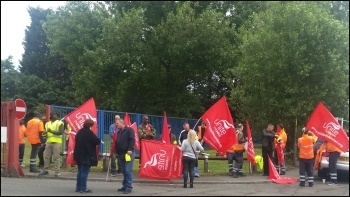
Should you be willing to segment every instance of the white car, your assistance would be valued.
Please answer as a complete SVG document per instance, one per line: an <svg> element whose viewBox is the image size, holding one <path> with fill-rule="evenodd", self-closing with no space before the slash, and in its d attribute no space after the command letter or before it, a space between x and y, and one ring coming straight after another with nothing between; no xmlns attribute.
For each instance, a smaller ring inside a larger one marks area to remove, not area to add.
<svg viewBox="0 0 350 197"><path fill-rule="evenodd" d="M340 155L337 162L337 171L338 177L340 176L347 175L348 177L349 173L349 151L348 151L340 154ZM321 162L320 163L318 171L318 176L321 177L325 177L328 175L329 171L329 157L328 153L323 153Z"/></svg>

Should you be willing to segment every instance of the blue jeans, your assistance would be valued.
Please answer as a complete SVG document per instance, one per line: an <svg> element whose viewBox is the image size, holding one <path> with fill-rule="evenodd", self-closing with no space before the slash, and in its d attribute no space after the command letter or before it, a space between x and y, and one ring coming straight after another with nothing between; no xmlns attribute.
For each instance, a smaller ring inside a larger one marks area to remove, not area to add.
<svg viewBox="0 0 350 197"><path fill-rule="evenodd" d="M76 190L79 191L85 191L87 188L87 180L89 172L91 167L90 165L86 165L78 164L78 171L77 175Z"/></svg>
<svg viewBox="0 0 350 197"><path fill-rule="evenodd" d="M122 188L127 190L131 190L133 187L132 188L133 174L133 166L135 155L134 151L131 155L131 161L126 162L125 159L125 154L118 154L118 160L120 164L121 170L124 178L123 179L122 186L123 184Z"/></svg>

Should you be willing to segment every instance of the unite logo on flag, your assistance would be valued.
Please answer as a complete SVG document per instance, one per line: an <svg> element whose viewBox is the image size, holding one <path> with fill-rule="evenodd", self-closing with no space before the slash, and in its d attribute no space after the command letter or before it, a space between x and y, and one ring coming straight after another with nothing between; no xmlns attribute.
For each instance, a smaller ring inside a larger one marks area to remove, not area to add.
<svg viewBox="0 0 350 197"><path fill-rule="evenodd" d="M139 175L141 177L153 179L164 180L176 179L181 178L182 172L182 153L179 147L171 144L164 143L160 141L150 140L141 140L141 147L142 151L141 158L141 166Z"/></svg>
<svg viewBox="0 0 350 197"><path fill-rule="evenodd" d="M235 128L233 124L233 119L229 110L228 105L226 101L226 97L223 97L219 100L204 113L201 118L207 126L206 131L203 137L204 141L210 145L214 149L221 154L223 154L237 141L236 139Z"/></svg>
<svg viewBox="0 0 350 197"><path fill-rule="evenodd" d="M344 152L348 151L349 145L349 139L346 133L337 120L331 113L324 104L320 101L316 106L314 110L310 116L308 121L305 127L314 133L316 136L325 141L327 141L333 144L338 148Z"/></svg>
<svg viewBox="0 0 350 197"><path fill-rule="evenodd" d="M329 123L324 123L323 127L327 133L333 136L334 137L336 137L338 134L341 127L342 126L335 124L337 123L331 122L327 122Z"/></svg>
<svg viewBox="0 0 350 197"><path fill-rule="evenodd" d="M164 150L160 150L159 153L157 153L153 154L150 160L144 164L143 168L146 168L148 166L153 166L151 167L157 166L158 170L168 170L169 162L169 156L168 156L166 151Z"/></svg>
<svg viewBox="0 0 350 197"><path fill-rule="evenodd" d="M81 113L79 112L75 115L76 119L74 122L77 127L77 128L81 129L83 124L85 120L90 119L94 121L96 123L97 121L98 120L88 113Z"/></svg>

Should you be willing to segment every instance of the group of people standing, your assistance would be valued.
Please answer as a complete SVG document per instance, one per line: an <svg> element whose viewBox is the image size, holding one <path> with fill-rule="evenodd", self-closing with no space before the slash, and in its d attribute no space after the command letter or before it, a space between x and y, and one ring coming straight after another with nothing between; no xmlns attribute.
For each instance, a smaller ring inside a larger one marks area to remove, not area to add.
<svg viewBox="0 0 350 197"><path fill-rule="evenodd" d="M122 188L117 190L126 193L130 193L132 189L132 168L135 155L133 150L130 150L131 145L134 146L135 140L135 135L127 137L125 140L120 140L120 136L122 132L118 126L122 120L119 115L115 115L115 122L110 127L109 132L111 139L112 144L116 146L115 152L111 156L111 175L115 177L115 174L123 173L124 177L123 184ZM193 188L193 183L194 177L199 177L198 168L198 153L204 151L202 146L198 140L197 133L193 130L191 130L188 123L183 123L183 130L180 134L178 141L175 135L171 131L171 125L169 124L167 125L169 130L169 136L172 144L181 146L181 150L183 151L183 170L184 188L187 188L188 176L190 180L190 188ZM140 141L145 140L154 140L156 136L156 130L149 122L148 116L144 115L142 118L142 123L138 127L138 133ZM129 145L128 151L132 151L130 166L128 162L125 163L125 150ZM133 139L131 144L125 144L128 140ZM139 153L142 154L142 150L140 147ZM129 131L130 127L126 127ZM115 161L117 157L117 162Z"/></svg>
<svg viewBox="0 0 350 197"><path fill-rule="evenodd" d="M55 164L55 177L59 176L60 170L60 155L62 140L62 135L64 131L64 124L62 121L58 120L57 113L54 112L50 114L50 120L44 124L45 120L45 117L41 117L39 112L34 112L33 118L27 122L27 126L26 127L23 120L20 121L19 134L19 162L22 167L25 166L23 162L25 142L24 137L27 137L28 142L31 144L31 150L29 166L29 172L34 173L39 173L40 177L48 174L48 169L52 159ZM39 157L39 164L37 164L36 158ZM43 167L42 171L39 170L38 167Z"/></svg>
<svg viewBox="0 0 350 197"><path fill-rule="evenodd" d="M50 114L50 120L44 124L44 118L40 119L40 113L34 111L34 117L27 124L25 128L24 121L20 121L19 134L19 162L23 166L24 144L25 135L31 145L30 163L30 167L29 171L33 173L39 173L39 176L44 176L49 174L48 169L52 159L55 164L54 171L57 178L60 173L60 154L63 136L64 132L67 136L71 131L68 124L58 119L57 113L54 112ZM109 133L115 149L111 156L111 170L112 176L119 174L123 174L123 179L122 186L118 191L128 194L132 192L133 171L133 164L135 157L135 150L134 146L136 140L154 140L156 136L156 129L150 124L147 115L143 116L142 123L138 128L139 139L135 139L135 134L132 128L125 124L119 115L115 115L115 122L109 127ZM75 138L74 159L77 163L78 170L77 174L76 191L82 193L93 192L87 188L87 179L91 166L96 166L98 162L98 157L96 150L101 141L91 129L95 123L92 119L88 119L84 121L83 128L78 131ZM175 135L171 131L171 125L168 124L169 134L172 144L181 146L182 153L184 188L187 188L188 177L190 184L189 188L193 188L194 177L199 177L198 168L198 154L204 151L203 145L203 141L199 142L197 132L191 129L188 123L184 123L183 128L177 140ZM278 124L275 133L273 124L268 124L266 128L262 131L263 176L269 176L269 167L268 158L273 159L275 167L281 175L286 174L285 161L279 161L276 149L281 149L284 153L287 141L287 135L282 124ZM315 157L314 144L317 139L314 134L304 128L302 135L298 140L297 145L299 149L300 182L300 186L304 187L306 178L309 184L309 188L313 186L313 165L318 166L315 162ZM243 132L244 127L241 123L236 126L236 132L237 142L228 150L226 155L228 162L229 174L234 178L244 177L243 170L243 154L245 151L245 143L248 141ZM331 184L336 184L337 179L336 168L336 162L341 151L331 144L326 142L319 148L330 153L330 166ZM43 171L37 170L36 158L39 152L44 153L44 160L39 155L40 161L38 165L43 167ZM203 136L206 128L204 122L199 128L198 134ZM140 156L142 151L140 148Z"/></svg>

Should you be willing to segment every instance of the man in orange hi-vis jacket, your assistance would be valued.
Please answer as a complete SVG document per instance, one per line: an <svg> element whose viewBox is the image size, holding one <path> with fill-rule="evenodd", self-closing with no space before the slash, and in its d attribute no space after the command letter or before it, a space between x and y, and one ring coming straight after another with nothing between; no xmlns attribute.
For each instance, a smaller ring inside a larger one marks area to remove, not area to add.
<svg viewBox="0 0 350 197"><path fill-rule="evenodd" d="M337 184L337 161L342 151L333 144L331 142L327 142L326 140L325 144L326 148L326 151L329 155L329 164L330 182L327 184L331 186Z"/></svg>
<svg viewBox="0 0 350 197"><path fill-rule="evenodd" d="M30 172L37 173L41 172L36 168L36 158L38 154L39 149L41 146L43 140L42 133L44 131L44 127L43 123L40 119L40 113L36 112L34 112L34 117L27 123L26 134L28 140L32 147L30 157Z"/></svg>
<svg viewBox="0 0 350 197"><path fill-rule="evenodd" d="M315 143L316 139L313 135L311 136L307 135L310 133L306 128L303 128L303 132L302 136L298 140L297 145L299 149L299 170L300 182L299 186L304 187L305 187L305 183L306 179L305 174L306 172L307 176L309 187L313 187L313 179L314 181L313 172L313 161L314 157L313 144Z"/></svg>

